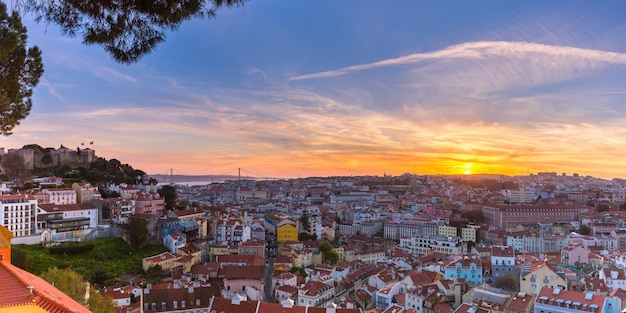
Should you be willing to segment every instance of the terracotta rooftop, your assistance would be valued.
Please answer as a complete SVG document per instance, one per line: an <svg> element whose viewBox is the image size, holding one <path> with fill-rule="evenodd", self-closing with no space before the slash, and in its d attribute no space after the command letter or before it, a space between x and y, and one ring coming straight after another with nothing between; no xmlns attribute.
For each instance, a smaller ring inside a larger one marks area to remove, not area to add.
<svg viewBox="0 0 626 313"><path fill-rule="evenodd" d="M515 294L505 306L513 311L524 312L529 312L530 307L532 307L534 300L534 296L524 293L519 293Z"/></svg>
<svg viewBox="0 0 626 313"><path fill-rule="evenodd" d="M55 313L72 312L92 312L41 278L19 268L6 262L0 261L0 295L0 309L5 308L34 305L47 311Z"/></svg>
<svg viewBox="0 0 626 313"><path fill-rule="evenodd" d="M38 207L43 210L49 213L54 212L74 211L81 210L86 210L95 209L95 208L91 203L87 202L83 203L77 204L64 204L60 205L54 204L38 204Z"/></svg>

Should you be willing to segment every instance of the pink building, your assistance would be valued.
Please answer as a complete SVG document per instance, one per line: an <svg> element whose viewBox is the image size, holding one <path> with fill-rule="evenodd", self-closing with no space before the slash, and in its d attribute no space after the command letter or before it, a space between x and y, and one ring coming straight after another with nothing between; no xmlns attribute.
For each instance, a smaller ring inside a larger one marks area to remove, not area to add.
<svg viewBox="0 0 626 313"><path fill-rule="evenodd" d="M542 223L553 223L558 222L567 223L574 220L578 220L581 211L582 205L567 205L548 203L543 202L537 205L497 205L493 204L487 205L483 205L482 210L485 217L486 223L498 227L508 227L520 225L528 225Z"/></svg>
<svg viewBox="0 0 626 313"><path fill-rule="evenodd" d="M263 272L263 266L225 266L220 271L218 275L224 278L224 293L225 297L230 298L235 293L246 294L250 300L262 300L264 295Z"/></svg>
<svg viewBox="0 0 626 313"><path fill-rule="evenodd" d="M568 264L572 265L581 264L587 264L589 260L589 256L590 250L582 245L573 243L563 248L561 252L561 256L562 262Z"/></svg>
<svg viewBox="0 0 626 313"><path fill-rule="evenodd" d="M609 223L593 222L588 225L591 231L591 235L609 234L613 231L617 229L617 224L615 223Z"/></svg>
<svg viewBox="0 0 626 313"><path fill-rule="evenodd" d="M158 193L150 192L136 192L132 198L135 202L135 213L140 213L148 214L156 216L163 216L165 208L165 201Z"/></svg>

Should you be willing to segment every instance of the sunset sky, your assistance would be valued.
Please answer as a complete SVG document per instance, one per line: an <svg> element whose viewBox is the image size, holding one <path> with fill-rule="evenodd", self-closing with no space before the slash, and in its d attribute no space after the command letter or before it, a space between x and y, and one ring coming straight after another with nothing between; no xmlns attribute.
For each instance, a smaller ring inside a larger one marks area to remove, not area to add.
<svg viewBox="0 0 626 313"><path fill-rule="evenodd" d="M7 149L35 143L45 147L90 147L107 159L115 158L152 174L165 174L172 168L175 174L236 174L239 167L243 174L260 177L295 177L343 175L503 173L512 175L551 171L608 178L626 176L626 2L622 1L318 1L252 0L242 7L220 11L214 20L190 20L135 65L122 65L112 61L100 46L85 46L78 38L64 37L55 25L35 24L30 16L23 16L29 32L29 44L42 48L45 72L35 92L32 113L7 137L0 137L0 147Z"/></svg>

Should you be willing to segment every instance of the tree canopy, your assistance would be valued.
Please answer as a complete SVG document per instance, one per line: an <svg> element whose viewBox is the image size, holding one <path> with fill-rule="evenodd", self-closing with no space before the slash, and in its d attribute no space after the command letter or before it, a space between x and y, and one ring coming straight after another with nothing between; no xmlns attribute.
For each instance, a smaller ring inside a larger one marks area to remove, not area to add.
<svg viewBox="0 0 626 313"><path fill-rule="evenodd" d="M157 190L157 191L161 197L163 197L165 202L165 206L167 210L173 210L176 208L176 204L177 194L176 190L173 186L169 185L164 185Z"/></svg>
<svg viewBox="0 0 626 313"><path fill-rule="evenodd" d="M462 217L466 218L472 222L477 224L481 224L485 222L485 218L484 213L480 210L469 210L471 211L466 211L462 213L461 214Z"/></svg>
<svg viewBox="0 0 626 313"><path fill-rule="evenodd" d="M9 15L5 4L0 1L0 126L0 135L8 136L12 134L12 130L29 114L32 107L32 100L33 88L38 84L43 71L43 66L41 58L41 52L37 46L27 48L27 29L22 24L20 15L14 11Z"/></svg>
<svg viewBox="0 0 626 313"><path fill-rule="evenodd" d="M84 44L92 44L101 45L104 49L115 61L126 64L135 62L155 49L157 45L165 40L167 31L176 29L185 21L198 17L214 18L220 8L242 6L248 0L179 0L157 1L115 0L17 0L17 5L26 12L33 14L37 21L51 22L60 26L64 35L73 36L81 36Z"/></svg>
<svg viewBox="0 0 626 313"><path fill-rule="evenodd" d="M494 281L493 285L494 287L503 289L509 291L515 291L519 290L519 284L518 280L516 276L512 274L506 274L501 276L500 276Z"/></svg>
<svg viewBox="0 0 626 313"><path fill-rule="evenodd" d="M321 253L322 253L322 257L323 261L332 264L336 264L338 261L338 257L339 257L338 253L333 250L333 246L328 242L326 241L322 243L321 243L318 248Z"/></svg>
<svg viewBox="0 0 626 313"><path fill-rule="evenodd" d="M1 156L0 157L0 162L3 166L5 170L6 177L10 180L18 178L22 176L26 175L27 171L26 165L23 157L15 152L10 152Z"/></svg>
<svg viewBox="0 0 626 313"><path fill-rule="evenodd" d="M56 266L41 274L42 278L50 283L73 299L82 304L85 304L93 313L111 313L116 312L116 309L112 299L101 294L93 288L89 288L89 299L86 301L85 297L88 283L84 279L82 275L69 268L63 269L58 269Z"/></svg>
<svg viewBox="0 0 626 313"><path fill-rule="evenodd" d="M132 218L128 227L128 233L130 242L132 246L138 247L142 247L147 244L150 236L148 229L148 222L146 219L138 218Z"/></svg>
<svg viewBox="0 0 626 313"><path fill-rule="evenodd" d="M85 303L85 298L87 287L86 283L82 276L69 268L63 269L58 269L56 266L41 274L41 278L42 278L50 283L73 299L80 303Z"/></svg>
<svg viewBox="0 0 626 313"><path fill-rule="evenodd" d="M581 224L578 230L578 233L582 235L589 235L591 232L591 230L589 226L582 224Z"/></svg>

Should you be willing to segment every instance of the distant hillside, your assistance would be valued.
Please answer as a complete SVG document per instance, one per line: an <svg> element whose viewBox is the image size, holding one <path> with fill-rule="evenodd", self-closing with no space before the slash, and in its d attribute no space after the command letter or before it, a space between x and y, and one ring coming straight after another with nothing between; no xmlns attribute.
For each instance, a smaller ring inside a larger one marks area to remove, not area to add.
<svg viewBox="0 0 626 313"><path fill-rule="evenodd" d="M62 177L66 183L85 180L93 184L106 183L119 183L135 184L148 179L145 172L138 169L134 169L131 165L122 163L116 159L109 160L95 156L95 151L89 148L82 149L78 147L74 150L69 149L61 145L59 149L51 148L44 148L36 144L28 144L19 149L11 149L4 154L0 153L0 179L11 179L34 176L53 176ZM4 148L0 151L4 153Z"/></svg>

